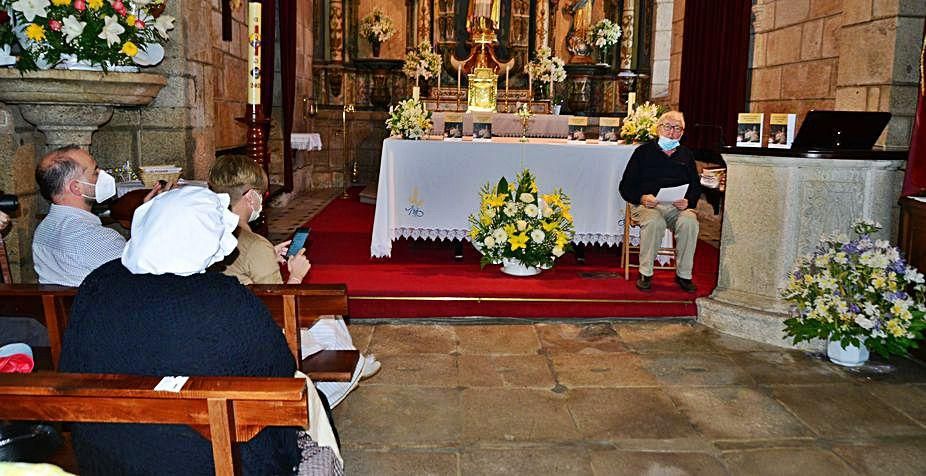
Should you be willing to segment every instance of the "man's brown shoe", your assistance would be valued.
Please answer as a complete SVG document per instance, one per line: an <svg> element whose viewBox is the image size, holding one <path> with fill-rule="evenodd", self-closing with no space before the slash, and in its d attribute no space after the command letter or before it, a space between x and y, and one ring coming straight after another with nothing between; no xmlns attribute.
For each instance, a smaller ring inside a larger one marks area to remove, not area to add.
<svg viewBox="0 0 926 476"><path fill-rule="evenodd" d="M651 282L652 276L647 276L640 274L638 279L636 282L636 286L639 290L644 291L650 291L652 286Z"/></svg>
<svg viewBox="0 0 926 476"><path fill-rule="evenodd" d="M694 284L691 279L682 278L677 275L675 279L681 289L687 292L692 293L696 292L697 288Z"/></svg>

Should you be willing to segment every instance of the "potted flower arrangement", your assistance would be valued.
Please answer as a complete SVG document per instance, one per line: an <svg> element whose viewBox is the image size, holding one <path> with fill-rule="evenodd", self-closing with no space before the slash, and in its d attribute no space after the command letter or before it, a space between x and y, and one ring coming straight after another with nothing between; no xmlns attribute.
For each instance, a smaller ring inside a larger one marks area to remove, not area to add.
<svg viewBox="0 0 926 476"><path fill-rule="evenodd" d="M470 237L474 245L482 254L481 265L502 264L502 271L508 274L526 276L538 274L541 269L549 269L557 258L569 250L574 233L573 218L570 211L570 199L558 188L552 194L540 195L533 173L526 169L516 176L515 183L509 183L503 176L494 188L488 183L483 186L479 211L469 216L471 226Z"/></svg>
<svg viewBox="0 0 926 476"><path fill-rule="evenodd" d="M440 74L442 61L440 55L432 51L432 45L427 39L418 44L416 48L406 53L403 69L403 73L409 78L415 80L416 86L419 84L419 78L424 79L424 85L427 85L430 79L436 77ZM422 96L428 96L426 91L422 90Z"/></svg>
<svg viewBox="0 0 926 476"><path fill-rule="evenodd" d="M659 118L664 111L664 107L646 101L645 103L635 108L631 114L626 117L622 125L620 133L623 140L628 143L637 142L646 142L658 138L657 122Z"/></svg>
<svg viewBox="0 0 926 476"><path fill-rule="evenodd" d="M97 69L110 70L134 65L149 66L160 62L164 55L163 43L168 39L168 31L174 28L174 17L161 14L164 1L134 0L0 0L0 41L3 45L0 55L18 53L17 68L24 71L62 67L66 69Z"/></svg>
<svg viewBox="0 0 926 476"><path fill-rule="evenodd" d="M856 366L866 362L870 349L886 357L892 354L902 355L917 347L916 340L921 339L926 328L923 274L906 264L896 247L883 240L872 239L870 235L881 228L879 224L858 220L852 228L859 237L852 239L844 235L824 236L814 252L800 258L789 277L787 286L781 291L781 297L793 305L792 317L785 321L785 331L796 343L816 339L828 339L827 353L831 361L841 365Z"/></svg>
<svg viewBox="0 0 926 476"><path fill-rule="evenodd" d="M413 99L408 99L400 102L397 107L390 107L389 116L386 121L386 125L390 132L394 136L400 136L404 139L408 139L417 140L430 133L433 127L430 113L419 100Z"/></svg>
<svg viewBox="0 0 926 476"><path fill-rule="evenodd" d="M608 19L602 19L591 28L588 33L588 42L599 48L599 64L610 64L610 48L618 43L622 32L620 26Z"/></svg>
<svg viewBox="0 0 926 476"><path fill-rule="evenodd" d="M360 23L360 36L370 42L373 56L379 58L381 44L393 36L396 30L391 18L384 14L379 8L375 8L369 13L363 17Z"/></svg>
<svg viewBox="0 0 926 476"><path fill-rule="evenodd" d="M549 92L544 88L552 88L554 83L558 83L564 81L566 77L565 64L561 58L552 55L551 49L547 46L543 46L537 51L535 59L531 61L526 65L525 70L528 73L530 82L537 81L540 89L540 99L550 97Z"/></svg>

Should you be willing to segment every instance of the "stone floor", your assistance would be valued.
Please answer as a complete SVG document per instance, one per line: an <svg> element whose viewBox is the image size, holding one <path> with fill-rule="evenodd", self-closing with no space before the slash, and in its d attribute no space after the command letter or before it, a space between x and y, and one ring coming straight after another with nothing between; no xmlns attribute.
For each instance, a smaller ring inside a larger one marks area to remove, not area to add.
<svg viewBox="0 0 926 476"><path fill-rule="evenodd" d="M342 189L320 189L293 197L270 201L268 213L268 239L273 243L278 243L290 238L296 228L307 222L333 200L341 195Z"/></svg>
<svg viewBox="0 0 926 476"><path fill-rule="evenodd" d="M490 323L478 325L367 323L357 320L351 324L355 342L362 351L375 353L384 366L378 375L364 382L334 411L348 475L593 474L670 475L707 474L923 475L926 469L926 366L904 359L851 371L834 366L816 355L782 349L726 336L689 321L654 322Z"/></svg>

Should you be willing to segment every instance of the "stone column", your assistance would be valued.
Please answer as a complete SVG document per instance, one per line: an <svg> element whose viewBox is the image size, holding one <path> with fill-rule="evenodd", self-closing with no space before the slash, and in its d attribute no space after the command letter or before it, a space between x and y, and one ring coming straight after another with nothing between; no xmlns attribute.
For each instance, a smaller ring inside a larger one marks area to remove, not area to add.
<svg viewBox="0 0 926 476"><path fill-rule="evenodd" d="M45 152L61 147L73 144L89 151L93 133L101 126L109 121L113 115L113 106L72 105L22 104L20 108L23 118L46 135Z"/></svg>
<svg viewBox="0 0 926 476"><path fill-rule="evenodd" d="M653 60L650 98L655 99L664 98L667 102L669 93L669 71L672 41L673 13L673 0L656 0L655 23L653 45Z"/></svg>
<svg viewBox="0 0 926 476"><path fill-rule="evenodd" d="M813 250L821 235L836 232L850 233L853 220L864 218L879 222L884 226L879 237L886 239L895 228L896 202L902 179L903 159L888 160L779 157L725 154L728 174L721 238L718 284L711 296L697 300L699 321L723 332L788 348L792 342L784 339L783 322L788 316L789 305L778 297L797 258ZM802 347L820 349L820 342Z"/></svg>
<svg viewBox="0 0 926 476"><path fill-rule="evenodd" d="M624 10L621 15L620 25L622 30L622 36L620 44L620 69L624 70L628 70L634 67L633 62L633 54L635 47L634 39L635 31L634 26L636 21L635 14L635 0L626 0Z"/></svg>

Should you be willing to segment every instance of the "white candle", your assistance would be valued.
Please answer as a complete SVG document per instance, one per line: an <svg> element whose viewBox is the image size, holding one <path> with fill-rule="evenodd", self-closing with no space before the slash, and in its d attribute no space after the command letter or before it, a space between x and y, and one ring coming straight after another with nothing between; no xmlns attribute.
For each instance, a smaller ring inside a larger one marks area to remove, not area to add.
<svg viewBox="0 0 926 476"><path fill-rule="evenodd" d="M459 65L457 68L457 96L458 100L461 93L461 89L462 81L461 83L462 71L462 66L464 65Z"/></svg>
<svg viewBox="0 0 926 476"><path fill-rule="evenodd" d="M412 95L414 100L419 100L420 94L420 89L418 86L414 86L416 87L413 87Z"/></svg>
<svg viewBox="0 0 926 476"><path fill-rule="evenodd" d="M248 24L247 28L248 34L248 51L247 70L248 82L247 103L251 105L261 104L261 86L260 82L261 68L261 53L260 49L261 41L261 3L257 2L248 2Z"/></svg>
<svg viewBox="0 0 926 476"><path fill-rule="evenodd" d="M532 96L532 75L531 70L528 70L529 83L528 86L528 91L529 101Z"/></svg>
<svg viewBox="0 0 926 476"><path fill-rule="evenodd" d="M632 113L634 105L635 105L635 96L636 96L635 92L630 92L628 93L628 97L627 106L628 104L627 112L628 114Z"/></svg>
<svg viewBox="0 0 926 476"><path fill-rule="evenodd" d="M552 61L551 63L550 70L550 74L549 91L551 103L552 105L553 93L554 84L553 77L553 69L554 67Z"/></svg>
<svg viewBox="0 0 926 476"><path fill-rule="evenodd" d="M441 77L442 65L438 64L437 79L437 86L438 98L440 98L441 82Z"/></svg>

